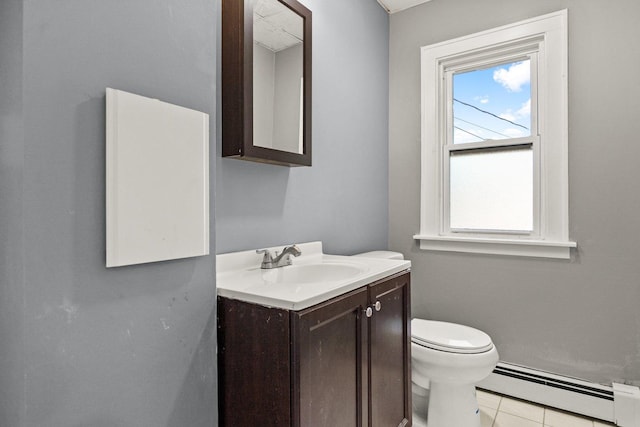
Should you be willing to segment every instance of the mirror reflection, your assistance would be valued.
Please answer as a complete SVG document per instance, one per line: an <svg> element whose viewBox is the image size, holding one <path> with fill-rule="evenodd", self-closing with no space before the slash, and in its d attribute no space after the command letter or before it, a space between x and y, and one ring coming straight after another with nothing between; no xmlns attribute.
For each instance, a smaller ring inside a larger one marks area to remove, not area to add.
<svg viewBox="0 0 640 427"><path fill-rule="evenodd" d="M254 38L253 53L253 145L296 153L303 154L303 39L304 19L277 0L258 0L254 6L253 29Z"/></svg>

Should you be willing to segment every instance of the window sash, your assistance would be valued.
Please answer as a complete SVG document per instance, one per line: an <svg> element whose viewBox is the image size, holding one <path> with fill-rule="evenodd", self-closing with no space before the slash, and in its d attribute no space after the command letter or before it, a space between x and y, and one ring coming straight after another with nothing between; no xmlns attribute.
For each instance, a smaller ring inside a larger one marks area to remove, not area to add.
<svg viewBox="0 0 640 427"><path fill-rule="evenodd" d="M447 222L446 225L448 232L454 235L485 234L496 235L503 234L513 236L535 236L537 231L536 225L538 224L535 213L537 207L535 203L538 186L535 181L535 159L537 148L537 140L530 143L526 143L515 145L504 145L498 148L477 149L469 150L455 150L449 151L447 177L447 184L450 184L451 176L450 166L452 161L452 155L459 154L486 153L490 152L499 153L503 153L511 151L530 150L532 172L531 181L532 185L531 192L531 213L532 217L531 230L503 228L502 229L496 228L486 229L470 227L459 227L455 228L451 226L452 208L452 202L453 196L450 187L446 194L447 198L445 201L448 215L444 217Z"/></svg>
<svg viewBox="0 0 640 427"><path fill-rule="evenodd" d="M443 96L439 106L445 109L440 116L444 118L440 123L440 138L442 142L440 158L441 182L440 235L465 236L492 235L518 236L529 238L538 238L542 237L543 221L541 206L540 136L538 121L538 49L529 46L525 46L515 52L486 54L475 60L466 61L452 66L446 65L440 68L442 86L440 92ZM510 230L456 229L451 227L450 221L451 216L450 169L451 153L475 150L502 150L515 149L522 146L531 146L533 154L533 198L532 202L533 210L533 224L532 231ZM529 59L530 63L531 113L530 118L530 136L506 139L488 140L477 142L460 143L454 144L453 85L453 74L461 72L467 72L491 67L511 62L517 62Z"/></svg>

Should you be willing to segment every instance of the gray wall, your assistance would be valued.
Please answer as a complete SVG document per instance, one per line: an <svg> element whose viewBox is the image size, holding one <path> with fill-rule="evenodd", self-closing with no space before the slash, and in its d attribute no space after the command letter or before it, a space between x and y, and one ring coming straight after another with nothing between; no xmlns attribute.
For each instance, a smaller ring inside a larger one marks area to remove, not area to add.
<svg viewBox="0 0 640 427"><path fill-rule="evenodd" d="M302 43L280 51L275 54L274 127L274 141L277 147L286 151L301 152L300 134L302 119L300 112L301 89L301 80L303 76L303 59L304 51Z"/></svg>
<svg viewBox="0 0 640 427"><path fill-rule="evenodd" d="M255 144L264 147L273 147L274 107L274 92L275 56L273 52L259 44L254 42L253 47L253 54L254 68L258 68L260 72L253 72L253 108L254 124L253 131Z"/></svg>
<svg viewBox="0 0 640 427"><path fill-rule="evenodd" d="M497 345L502 360L603 383L624 379L640 384L640 266L638 260L638 238L640 231L639 157L640 111L640 53L638 20L640 5L636 0L601 1L593 0L504 1L500 0L434 0L423 5L392 15L390 26L390 248L404 252L412 261L412 299L414 316L457 322L481 328L490 334ZM412 237L419 229L420 129L420 80L419 47L550 12L564 8L569 9L569 137L570 237L579 244L570 261L532 259L420 251Z"/></svg>
<svg viewBox="0 0 640 427"><path fill-rule="evenodd" d="M371 0L302 0L313 13L313 166L294 168L253 163L240 160L218 157L217 172L216 217L217 253L297 242L322 240L328 253L352 253L356 251L387 248L388 210L388 16L376 2Z"/></svg>
<svg viewBox="0 0 640 427"><path fill-rule="evenodd" d="M301 80L303 72L303 48L300 44L275 52L255 42L253 42L253 62L254 66L253 81L253 131L254 145L269 148L274 148L291 152L300 152L300 127L301 119L300 114Z"/></svg>
<svg viewBox="0 0 640 427"><path fill-rule="evenodd" d="M0 426L12 427L21 425L22 414L21 409L24 405L23 386L23 362L24 350L22 304L23 304L24 262L23 223L22 216L23 210L22 195L24 160L22 102L22 0L0 1Z"/></svg>
<svg viewBox="0 0 640 427"><path fill-rule="evenodd" d="M211 115L211 177L215 177L216 58L217 2L213 0L138 0L130 3L97 0L23 1L11 0L0 5L1 122L0 237L1 254L0 351L0 425L10 427L212 426L216 424L215 309L215 275L214 256L110 269L105 269L105 87L110 86L207 112Z"/></svg>

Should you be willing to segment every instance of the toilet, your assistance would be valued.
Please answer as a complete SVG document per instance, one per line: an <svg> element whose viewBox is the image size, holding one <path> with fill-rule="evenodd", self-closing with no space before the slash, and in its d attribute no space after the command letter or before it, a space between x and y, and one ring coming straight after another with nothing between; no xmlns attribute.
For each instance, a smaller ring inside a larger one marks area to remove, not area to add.
<svg viewBox="0 0 640 427"><path fill-rule="evenodd" d="M480 427L480 414L475 392L475 384L487 377L494 369L499 359L498 353L489 335L477 329L462 325L452 323L414 318L411 322L411 340L413 425L417 427ZM401 253L387 251L375 251L356 255L371 258L404 259Z"/></svg>
<svg viewBox="0 0 640 427"><path fill-rule="evenodd" d="M475 394L475 384L488 376L494 369L498 361L498 353L489 336L480 330L458 324L413 318L411 322L412 382L415 397L425 393L419 389L429 389L428 413L416 413L418 419L427 417L427 427L455 426L460 427L480 427L479 409Z"/></svg>

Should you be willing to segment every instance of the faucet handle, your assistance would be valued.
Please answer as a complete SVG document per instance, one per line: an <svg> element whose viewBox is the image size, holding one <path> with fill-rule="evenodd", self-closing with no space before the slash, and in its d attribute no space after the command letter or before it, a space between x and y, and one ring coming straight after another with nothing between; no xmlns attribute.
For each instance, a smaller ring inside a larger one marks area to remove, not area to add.
<svg viewBox="0 0 640 427"><path fill-rule="evenodd" d="M263 261L264 262L268 262L272 260L272 255L269 249L263 248L265 249L257 249L256 252L258 254L264 254Z"/></svg>

